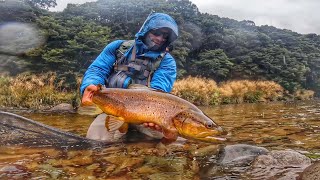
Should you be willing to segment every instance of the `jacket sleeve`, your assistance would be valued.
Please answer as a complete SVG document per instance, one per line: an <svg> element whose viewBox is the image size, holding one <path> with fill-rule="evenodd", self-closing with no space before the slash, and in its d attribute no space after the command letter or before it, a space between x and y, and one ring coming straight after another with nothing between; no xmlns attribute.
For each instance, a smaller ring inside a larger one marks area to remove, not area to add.
<svg viewBox="0 0 320 180"><path fill-rule="evenodd" d="M155 71L150 84L151 88L152 88L163 91L168 92L168 93L172 91L173 85L176 79L177 73L176 67L176 63L173 57L168 53L167 53L160 63L160 65L156 71Z"/></svg>
<svg viewBox="0 0 320 180"><path fill-rule="evenodd" d="M118 40L112 42L108 44L100 54L88 68L85 73L81 84L80 89L81 95L82 95L86 87L92 84L95 85L101 84L104 85L105 83L105 78L106 78L111 74L114 62L116 61L116 51L119 47L123 41L124 40Z"/></svg>

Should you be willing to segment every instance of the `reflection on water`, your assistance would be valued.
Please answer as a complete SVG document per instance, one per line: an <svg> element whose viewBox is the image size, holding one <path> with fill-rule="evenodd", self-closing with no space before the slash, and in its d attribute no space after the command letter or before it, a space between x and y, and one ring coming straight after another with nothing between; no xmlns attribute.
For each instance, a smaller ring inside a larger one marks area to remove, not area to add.
<svg viewBox="0 0 320 180"><path fill-rule="evenodd" d="M212 108L205 107L201 110L205 111L210 117L214 117L229 133L230 139L229 138L231 144L240 143L247 143L274 149L283 149L288 148L298 150L320 150L320 145L318 144L320 137L320 101L309 101L307 102L273 103L263 104L251 104L233 105L219 106Z"/></svg>
<svg viewBox="0 0 320 180"><path fill-rule="evenodd" d="M83 136L85 136L88 128L95 117L91 116L82 115L76 114L59 114L53 113L55 114L43 113L32 113L16 112L16 114L18 114L33 120L35 120L44 124L51 126L73 133Z"/></svg>
<svg viewBox="0 0 320 180"><path fill-rule="evenodd" d="M188 141L175 143L164 147L156 141L139 141L132 143L117 143L104 148L80 150L57 150L50 148L33 148L0 146L0 179L20 179L24 178L45 179L70 179L106 179L110 178L137 179L247 179L255 178L255 174L250 174L246 167L238 167L234 169L218 166L216 160L216 155L220 147L227 144L249 144L267 148L269 150L276 150L293 149L302 152L318 153L320 148L318 142L319 138L320 114L319 101L302 102L257 104L225 105L213 107L200 107L204 112L229 132L228 141L220 145ZM88 127L94 117L74 114L57 114L14 112L16 113L51 126L84 136Z"/></svg>

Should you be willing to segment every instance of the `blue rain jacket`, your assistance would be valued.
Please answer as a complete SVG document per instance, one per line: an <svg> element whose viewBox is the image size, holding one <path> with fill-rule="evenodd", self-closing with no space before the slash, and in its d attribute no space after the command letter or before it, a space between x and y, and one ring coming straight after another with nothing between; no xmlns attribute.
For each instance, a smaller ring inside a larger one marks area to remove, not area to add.
<svg viewBox="0 0 320 180"><path fill-rule="evenodd" d="M166 14L160 13L153 13L148 17L138 33L135 35L136 51L136 57L138 58L143 55L150 58L154 60L158 57L161 52L165 51L166 47L171 43L177 39L178 35L178 27L176 23L173 18ZM84 75L80 89L82 95L87 86L92 85L105 84L105 78L109 77L112 71L116 58L117 50L120 46L124 40L117 40L108 44L87 70ZM173 57L167 52L160 64L158 68L154 73L150 84L151 88L167 92L171 92L173 84L176 79L176 63ZM160 49L162 51L150 51L147 47L142 41L143 38L150 30L155 29L163 28L164 27L169 28L171 31L168 40ZM132 47L125 53L126 59L130 59L132 53L133 47Z"/></svg>

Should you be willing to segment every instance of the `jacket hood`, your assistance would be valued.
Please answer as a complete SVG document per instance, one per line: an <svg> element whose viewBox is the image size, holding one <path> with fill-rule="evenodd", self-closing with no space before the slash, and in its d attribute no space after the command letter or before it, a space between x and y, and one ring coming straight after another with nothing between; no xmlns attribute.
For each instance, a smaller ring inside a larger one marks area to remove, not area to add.
<svg viewBox="0 0 320 180"><path fill-rule="evenodd" d="M144 37L150 30L162 28L166 28L170 29L169 37L167 41L161 48L161 50L165 50L165 48L171 44L171 43L177 39L178 35L178 26L174 19L170 16L166 14L162 13L154 13L148 16L148 17L142 26L140 30L135 36L136 43L141 44L139 43L143 43L142 41Z"/></svg>

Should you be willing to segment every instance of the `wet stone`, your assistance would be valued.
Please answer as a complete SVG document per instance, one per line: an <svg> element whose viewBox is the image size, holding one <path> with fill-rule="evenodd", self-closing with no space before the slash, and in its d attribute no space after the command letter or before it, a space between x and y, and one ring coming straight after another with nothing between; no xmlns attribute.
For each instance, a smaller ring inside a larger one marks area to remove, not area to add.
<svg viewBox="0 0 320 180"><path fill-rule="evenodd" d="M311 164L311 159L303 155L298 152L291 150L273 150L275 151L271 151L268 155L264 155L258 156L253 164L253 167L270 166L296 166L298 167L307 166Z"/></svg>
<svg viewBox="0 0 320 180"><path fill-rule="evenodd" d="M150 166L151 167L155 167L160 170L162 171L171 172L177 172L182 171L185 169L183 168L187 166L187 158L183 157L176 157L168 158L160 157L150 156L146 158L146 165Z"/></svg>
<svg viewBox="0 0 320 180"><path fill-rule="evenodd" d="M57 160L53 159L46 161L50 164L54 166L76 166L89 165L93 163L93 161L92 157L84 156L80 156L70 159L59 159Z"/></svg>
<svg viewBox="0 0 320 180"><path fill-rule="evenodd" d="M311 159L293 150L274 150L266 155L262 155L258 156L252 164L251 169L247 173L251 175L251 178L255 178L262 177L273 179L296 179L301 172L308 166L311 164Z"/></svg>
<svg viewBox="0 0 320 180"><path fill-rule="evenodd" d="M166 146L167 149L172 152L181 152L185 151L185 145L178 142L174 142Z"/></svg>
<svg viewBox="0 0 320 180"><path fill-rule="evenodd" d="M318 161L311 165L306 168L300 175L297 179L300 180L319 180L320 178L320 161Z"/></svg>
<svg viewBox="0 0 320 180"><path fill-rule="evenodd" d="M157 169L153 167L147 166L149 165L145 165L141 167L136 170L137 173L142 174L151 174L157 173L161 172Z"/></svg>
<svg viewBox="0 0 320 180"><path fill-rule="evenodd" d="M86 167L86 169L91 170L93 171L98 169L100 166L98 163L93 163L95 164L92 164Z"/></svg>
<svg viewBox="0 0 320 180"><path fill-rule="evenodd" d="M57 179L64 173L62 169L51 166L53 165L47 164L43 164L45 165L39 165L39 168L44 172L49 175L52 179Z"/></svg>
<svg viewBox="0 0 320 180"><path fill-rule="evenodd" d="M144 162L144 158L120 156L111 156L113 157L108 157L102 158L108 162L114 164L109 167L108 167L106 171L113 175L121 174L122 172L126 172L131 171L136 168L141 167Z"/></svg>
<svg viewBox="0 0 320 180"><path fill-rule="evenodd" d="M31 176L31 174L26 167L25 167L21 165L13 164L15 165L7 165L1 168L0 169L0 179L23 179L27 178Z"/></svg>
<svg viewBox="0 0 320 180"><path fill-rule="evenodd" d="M72 105L67 103L63 103L59 104L55 106L48 110L51 112L68 112L75 113L75 111Z"/></svg>
<svg viewBox="0 0 320 180"><path fill-rule="evenodd" d="M219 150L221 147L218 145L210 145L205 147L197 149L191 151L191 154L194 156L201 157L210 155L214 155L218 154Z"/></svg>
<svg viewBox="0 0 320 180"><path fill-rule="evenodd" d="M114 170L118 167L116 165L112 164L110 165L108 165L105 170L107 175L112 174L110 173L114 172Z"/></svg>
<svg viewBox="0 0 320 180"><path fill-rule="evenodd" d="M190 179L196 179L193 174L188 173L176 172L164 172L162 173L156 173L148 176L148 179L153 180L169 180L167 179L173 180Z"/></svg>
<svg viewBox="0 0 320 180"><path fill-rule="evenodd" d="M267 154L269 152L266 148L255 146L243 144L237 144L235 145L228 145L222 149L218 156L218 163L222 165L235 165L239 166L241 165L246 166L250 164L255 158L255 157L263 154Z"/></svg>
<svg viewBox="0 0 320 180"><path fill-rule="evenodd" d="M2 167L0 170L0 175L3 174L10 175L8 176L12 175L16 175L19 174L23 176L28 174L28 172L27 168L21 165L9 165Z"/></svg>

